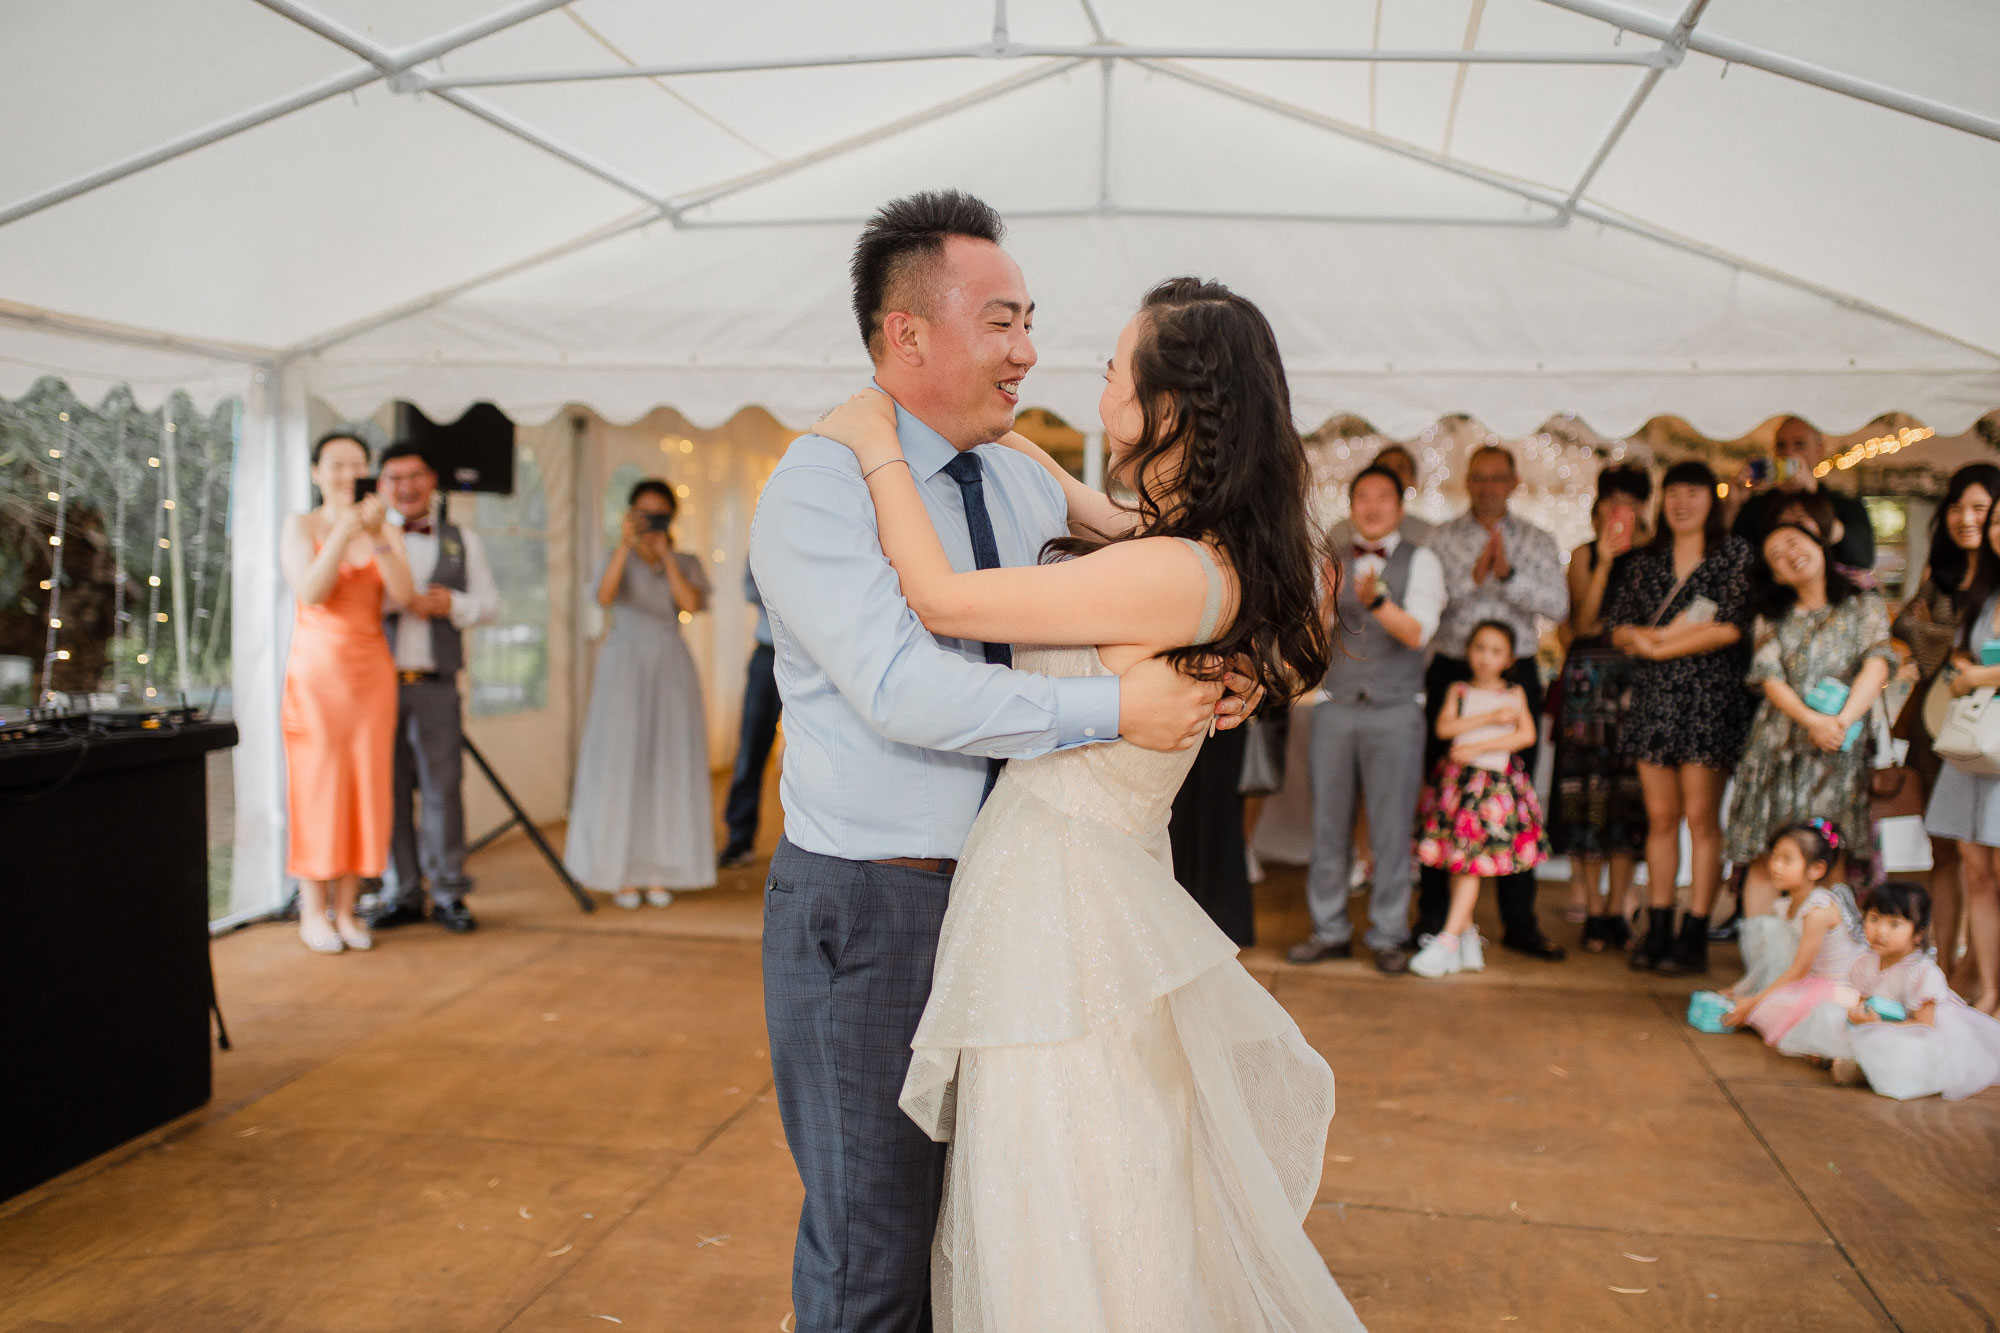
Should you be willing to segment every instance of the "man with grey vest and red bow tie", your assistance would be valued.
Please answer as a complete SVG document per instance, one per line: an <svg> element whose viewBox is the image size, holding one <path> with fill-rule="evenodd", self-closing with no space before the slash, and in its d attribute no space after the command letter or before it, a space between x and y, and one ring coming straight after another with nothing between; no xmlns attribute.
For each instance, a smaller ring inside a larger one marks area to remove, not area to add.
<svg viewBox="0 0 2000 1333"><path fill-rule="evenodd" d="M387 870L369 926L379 929L424 921L424 881L428 881L432 919L456 934L470 931L477 924L463 900L472 883L463 872L466 853L462 793L462 715L457 676L465 661L463 631L495 619L500 598L478 535L448 522L437 496L436 473L417 445L397 444L384 451L379 473L379 491L400 518L416 593L407 605L387 611L385 626L398 673L398 714L394 760L394 829ZM412 816L420 792L421 820Z"/></svg>
<svg viewBox="0 0 2000 1333"><path fill-rule="evenodd" d="M1425 650L1447 603L1442 567L1435 554L1402 537L1403 481L1387 467L1374 463L1349 484L1352 517L1348 544L1332 552L1340 567L1338 598L1342 649L1325 683L1323 700L1313 708L1309 755L1314 807L1314 842L1306 889L1315 932L1288 952L1291 962L1309 963L1352 954L1348 893L1357 790L1364 771L1369 830L1375 858L1367 943L1378 969L1401 974L1408 966L1413 823L1422 779L1426 729L1424 707Z"/></svg>

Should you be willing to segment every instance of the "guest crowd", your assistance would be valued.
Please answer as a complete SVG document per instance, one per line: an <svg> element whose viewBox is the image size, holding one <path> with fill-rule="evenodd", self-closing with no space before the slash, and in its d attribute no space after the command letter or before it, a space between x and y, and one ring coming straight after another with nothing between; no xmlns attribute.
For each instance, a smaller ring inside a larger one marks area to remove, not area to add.
<svg viewBox="0 0 2000 1333"><path fill-rule="evenodd" d="M319 504L287 521L282 540L282 565L297 606L283 700L290 834L288 873L298 881L301 941L318 954L371 949L372 931L430 920L456 934L473 930L462 796L463 710L457 674L466 663L464 633L497 617L500 596L478 534L448 519L432 464L414 444L389 446L371 477L372 449L360 435L337 430L315 442L310 460ZM597 580L597 599L611 620L599 653L574 784L564 865L573 879L625 908L668 905L675 890L711 887L716 879L706 726L699 681L680 626L707 606L710 589L700 559L674 549L675 491L649 478L633 486L618 537ZM721 860L741 859L755 833L756 786L730 803L732 844ZM359 909L365 880L379 883L365 920ZM759 708L756 725L775 729L775 709ZM755 784L771 745L768 729L762 738Z"/></svg>
<svg viewBox="0 0 2000 1333"><path fill-rule="evenodd" d="M1832 1064L1836 1077L1897 1096L1965 1095L2000 1076L2000 760L1939 747L1955 701L2000 684L2000 467L1975 463L1950 478L1917 590L1894 615L1873 586L1874 539L1865 507L1817 484L1825 443L1809 423L1790 417L1778 428L1775 456L1726 485L1699 460L1666 468L1610 467L1598 476L1590 540L1564 559L1552 535L1510 510L1519 468L1506 447L1485 445L1467 460L1468 512L1435 528L1404 511L1416 477L1409 451L1390 445L1348 483L1351 516L1330 532L1325 609L1344 650L1302 717L1314 821L1305 894L1314 929L1287 953L1299 965L1353 954L1352 893L1367 892L1366 950L1380 971L1432 978L1485 966L1474 910L1484 881L1493 880L1503 948L1550 963L1566 957L1536 913L1537 868L1556 853L1570 859L1569 917L1586 951L1628 950L1630 967L1684 977L1707 973L1712 938L1738 936L1747 971L1727 994L1700 993L1689 1017L1717 1031L1748 1025L1781 1051ZM447 520L430 463L411 445L388 448L371 487L369 445L337 431L312 450L320 504L285 527L284 567L298 604L283 710L301 938L316 953L371 948L374 929L430 919L457 933L472 929L460 782L463 633L494 618L499 599L478 535ZM702 688L681 628L712 595L702 560L674 548L675 490L639 481L595 587L611 624L600 646L576 771L564 863L573 879L624 907L662 906L752 858L765 770L779 721L770 632L760 614L720 852L715 848ZM1232 939L1252 942L1250 840L1260 799L1282 784L1288 710L1268 707L1250 726L1210 740L1176 802L1172 840L1180 878ZM1874 822L1891 808L1921 816L1933 846L1929 887L1884 879ZM1554 629L1563 658L1546 691L1537 658L1545 627ZM1532 776L1545 726L1553 755L1545 801ZM1892 675L1913 686L1899 718L1883 707ZM365 923L357 909L363 880L381 880Z"/></svg>
<svg viewBox="0 0 2000 1333"><path fill-rule="evenodd" d="M1677 462L1659 480L1637 466L1602 472L1591 512L1594 537L1562 562L1553 537L1508 510L1519 472L1508 450L1488 445L1468 460L1469 511L1428 533L1403 513L1409 463L1393 445L1349 482L1350 518L1331 533L1330 607L1345 651L1310 707L1313 840L1306 890L1314 931L1287 954L1300 965L1353 953L1350 889L1368 892L1367 949L1381 971L1435 977L1485 966L1473 908L1483 880L1494 880L1503 947L1550 962L1566 956L1537 921L1535 868L1555 852L1570 858L1570 915L1586 951L1628 950L1631 968L1687 977L1708 972L1710 939L1740 935L1748 973L1719 1005L1718 1029L1749 1024L1782 1050L1833 1064L1837 1077L1895 1095L1966 1095L2000 1076L2000 775L2000 755L1942 760L1934 749L1952 699L2000 684L2000 470L1980 463L1956 473L1938 510L1923 582L1895 613L1874 588L1874 535L1860 502L1818 486L1825 442L1809 423L1790 417L1777 430L1775 455L1726 485L1702 461ZM1886 880L1875 836L1885 794L1900 793L1934 840L1930 886ZM1546 696L1534 658L1545 625L1554 626L1564 655ZM1545 806L1531 777L1545 722L1553 755ZM1914 686L1900 718L1884 707L1892 675ZM1643 909L1634 896L1639 865L1647 878ZM1373 869L1350 874L1362 846Z"/></svg>

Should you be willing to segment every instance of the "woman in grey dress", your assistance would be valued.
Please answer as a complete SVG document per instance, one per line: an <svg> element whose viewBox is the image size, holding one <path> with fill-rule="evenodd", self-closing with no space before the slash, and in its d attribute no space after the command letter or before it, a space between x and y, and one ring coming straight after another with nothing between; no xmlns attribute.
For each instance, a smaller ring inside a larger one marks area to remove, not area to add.
<svg viewBox="0 0 2000 1333"><path fill-rule="evenodd" d="M611 615L611 627L599 652L575 781L564 860L572 876L589 888L612 893L618 906L636 910L642 898L659 908L671 903L671 891L711 887L716 881L708 743L700 682L680 628L683 618L705 609L711 588L698 557L674 550L670 527L678 505L670 485L649 478L633 486L620 544L608 555L596 595Z"/></svg>

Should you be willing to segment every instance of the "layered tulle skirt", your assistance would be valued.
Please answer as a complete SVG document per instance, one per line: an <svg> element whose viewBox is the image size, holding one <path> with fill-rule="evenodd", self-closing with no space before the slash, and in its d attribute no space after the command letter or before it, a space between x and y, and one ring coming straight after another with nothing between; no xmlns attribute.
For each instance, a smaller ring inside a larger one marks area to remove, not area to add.
<svg viewBox="0 0 2000 1333"><path fill-rule="evenodd" d="M1175 882L1164 862L1164 829L1149 845L1105 823L1061 811L1023 784L1004 777L967 841L941 937L932 996L917 1035L901 1105L933 1138L951 1143L945 1196L933 1252L936 1326L952 1333L1010 1333L1014 1330L1348 1330L1362 1327L1302 1226L1319 1186L1334 1097L1333 1074L1280 1005L1235 959L1235 949Z"/></svg>
<svg viewBox="0 0 2000 1333"><path fill-rule="evenodd" d="M2000 1022L1955 999L1936 1003L1933 1023L1849 1023L1846 1017L1852 991L1840 999L1818 1005L1785 1035L1778 1048L1785 1053L1855 1059L1874 1091L1899 1100L1939 1095L1946 1100L1960 1100L2000 1083Z"/></svg>

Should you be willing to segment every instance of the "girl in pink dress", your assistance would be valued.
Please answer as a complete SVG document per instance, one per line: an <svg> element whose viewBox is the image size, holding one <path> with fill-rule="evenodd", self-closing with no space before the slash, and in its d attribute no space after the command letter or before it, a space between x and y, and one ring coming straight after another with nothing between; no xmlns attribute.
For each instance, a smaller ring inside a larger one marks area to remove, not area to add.
<svg viewBox="0 0 2000 1333"><path fill-rule="evenodd" d="M1730 991L1738 1003L1722 1022L1732 1027L1751 1026L1772 1046L1783 1050L1782 1039L1819 1004L1835 998L1857 956L1865 952L1861 913L1846 885L1824 885L1840 846L1838 831L1829 821L1817 818L1780 828L1771 841L1767 870L1773 886L1783 896L1775 913L1745 920L1740 937L1747 973Z"/></svg>
<svg viewBox="0 0 2000 1333"><path fill-rule="evenodd" d="M1836 1001L1822 1004L1794 1029L1793 1038L1806 1040L1816 1052L1831 1056L1835 1080L1849 1085L1867 1084L1880 1094L1901 1100L1936 1095L1956 1101L2000 1083L2000 1021L1973 1009L1950 990L1926 944L1931 905L1925 888L1894 880L1877 888L1870 896L1863 922L1869 947L1851 966L1847 982L1860 997L1843 1011Z"/></svg>
<svg viewBox="0 0 2000 1333"><path fill-rule="evenodd" d="M1436 722L1437 737L1452 744L1421 794L1415 852L1421 865L1445 869L1451 876L1451 898L1445 929L1424 939L1409 971L1424 978L1483 969L1483 950L1472 917L1482 879L1532 869L1550 856L1542 813L1532 782L1515 752L1535 743L1536 731L1523 690L1504 678L1516 660L1513 631L1503 622L1488 619L1475 626L1467 640L1466 656L1472 679L1451 686Z"/></svg>

